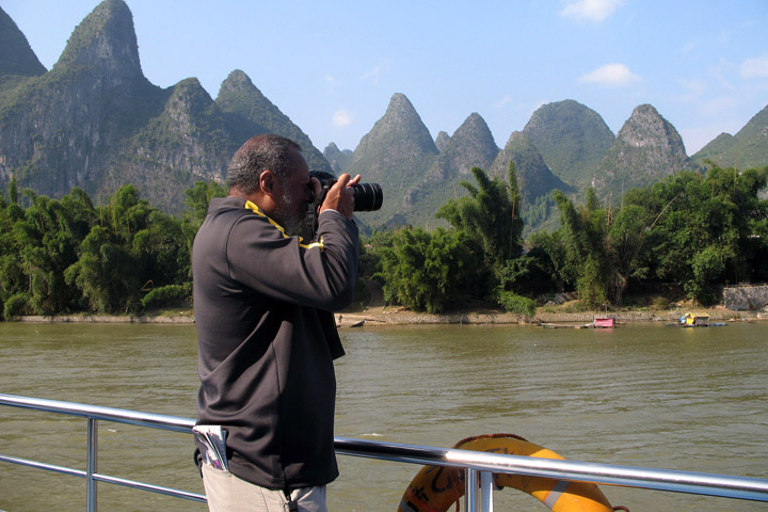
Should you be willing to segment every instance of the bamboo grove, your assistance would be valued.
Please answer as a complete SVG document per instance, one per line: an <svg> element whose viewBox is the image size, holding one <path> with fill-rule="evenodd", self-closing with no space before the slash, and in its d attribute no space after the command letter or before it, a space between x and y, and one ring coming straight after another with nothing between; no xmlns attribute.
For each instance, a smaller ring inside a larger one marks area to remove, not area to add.
<svg viewBox="0 0 768 512"><path fill-rule="evenodd" d="M378 282L388 303L436 313L462 308L497 307L532 316L542 296L565 291L575 292L583 309L623 305L627 297L641 292L673 290L705 306L717 302L722 285L768 282L768 202L760 196L768 181L768 168L739 171L712 166L703 174L681 171L649 187L629 190L617 205L601 204L595 191L589 188L582 204L557 191L552 196L561 220L558 230L536 232L523 241L522 199L513 163L506 177L490 177L481 168L472 169L472 179L462 183L468 194L443 205L436 214L445 225L430 231L417 227L376 230L361 243L360 283ZM74 189L60 200L38 195L29 190L18 191L13 179L6 194L0 194L0 310L5 320L22 315L55 315L75 313L134 314L165 308L190 308L191 300L190 253L195 234L204 219L210 197L225 195L224 186L199 182L184 194L185 213L178 218L164 213L142 200L136 186L125 185L97 206L82 189Z"/></svg>

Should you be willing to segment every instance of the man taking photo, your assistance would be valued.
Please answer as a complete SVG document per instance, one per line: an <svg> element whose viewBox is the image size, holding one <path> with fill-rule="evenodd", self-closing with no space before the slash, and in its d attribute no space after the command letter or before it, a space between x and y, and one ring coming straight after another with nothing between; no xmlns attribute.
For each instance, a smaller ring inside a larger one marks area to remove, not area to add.
<svg viewBox="0 0 768 512"><path fill-rule="evenodd" d="M248 140L235 154L228 169L229 196L211 199L208 214L195 239L193 249L194 310L199 343L198 365L201 384L197 399L199 418L196 429L197 455L211 512L270 511L326 511L325 486L338 476L333 441L336 382L332 360L344 354L336 328L332 312L351 304L358 261L358 230L352 219L354 203L351 187L361 180L343 173L327 193L319 209L317 240L309 244L293 235L305 220L308 205L321 190L318 180L312 177L298 144L277 135L259 135Z"/></svg>

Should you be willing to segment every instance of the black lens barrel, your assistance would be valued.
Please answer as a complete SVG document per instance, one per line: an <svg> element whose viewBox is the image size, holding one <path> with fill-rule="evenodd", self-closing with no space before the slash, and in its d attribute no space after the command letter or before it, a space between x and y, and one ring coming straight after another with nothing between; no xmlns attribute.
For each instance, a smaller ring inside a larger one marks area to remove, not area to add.
<svg viewBox="0 0 768 512"><path fill-rule="evenodd" d="M354 206L354 211L376 211L380 209L383 203L383 193L380 185L373 183L361 183L353 186Z"/></svg>

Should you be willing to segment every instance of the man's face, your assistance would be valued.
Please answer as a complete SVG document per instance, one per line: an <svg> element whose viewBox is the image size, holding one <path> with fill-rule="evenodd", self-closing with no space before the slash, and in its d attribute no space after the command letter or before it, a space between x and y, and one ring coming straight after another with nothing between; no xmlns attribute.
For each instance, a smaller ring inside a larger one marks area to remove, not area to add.
<svg viewBox="0 0 768 512"><path fill-rule="evenodd" d="M309 168L301 152L293 151L291 155L292 165L287 177L278 180L279 190L276 195L280 199L277 207L272 213L272 217L285 229L288 234L295 234L303 226L307 211L307 204L313 200L313 192L310 181Z"/></svg>

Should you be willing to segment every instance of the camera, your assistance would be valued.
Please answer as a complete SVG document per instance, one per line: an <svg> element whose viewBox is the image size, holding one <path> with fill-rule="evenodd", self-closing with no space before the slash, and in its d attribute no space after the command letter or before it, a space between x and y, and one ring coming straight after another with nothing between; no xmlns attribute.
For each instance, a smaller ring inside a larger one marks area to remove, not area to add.
<svg viewBox="0 0 768 512"><path fill-rule="evenodd" d="M354 202L353 211L376 211L381 208L383 201L383 194L380 185L373 183L359 183L351 187L353 192ZM338 179L335 176L327 172L321 171L310 171L310 177L316 178L321 183L322 191L314 201L315 207L319 206L323 201L328 191Z"/></svg>
<svg viewBox="0 0 768 512"><path fill-rule="evenodd" d="M306 220L305 233L312 239L316 236L318 225L318 210L325 198L329 189L338 181L334 175L323 171L310 171L310 177L318 179L322 188L321 192L314 199L308 206ZM351 186L354 200L353 211L376 211L381 208L383 201L383 194L380 185L373 183L360 183Z"/></svg>

